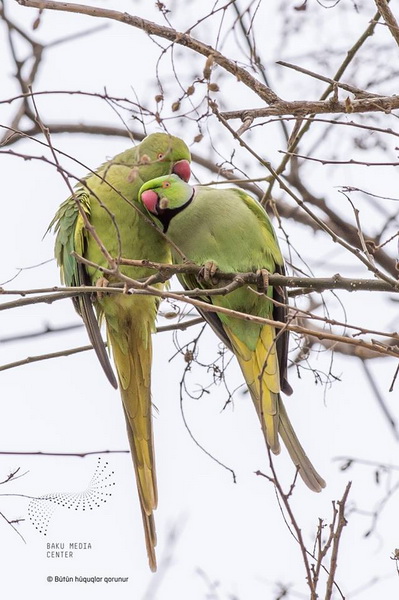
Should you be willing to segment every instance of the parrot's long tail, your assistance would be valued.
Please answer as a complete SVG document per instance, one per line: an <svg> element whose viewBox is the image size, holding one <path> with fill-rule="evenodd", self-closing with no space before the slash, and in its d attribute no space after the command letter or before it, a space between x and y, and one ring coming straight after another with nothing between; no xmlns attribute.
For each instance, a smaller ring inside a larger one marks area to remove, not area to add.
<svg viewBox="0 0 399 600"><path fill-rule="evenodd" d="M299 470L300 475L308 487L315 492L319 492L327 485L315 469L303 449L289 419L280 395L280 378L274 328L265 325L261 331L255 350L251 350L228 329L226 328L250 392L260 420L265 439L272 452L277 455L280 451L280 447L278 434L280 435L294 464Z"/></svg>
<svg viewBox="0 0 399 600"><path fill-rule="evenodd" d="M279 432L293 462L299 470L299 473L303 480L310 489L316 492L321 492L326 485L324 480L315 469L305 452L295 432L287 414L284 404L280 397L279 402Z"/></svg>
<svg viewBox="0 0 399 600"><path fill-rule="evenodd" d="M137 486L143 521L148 558L151 570L155 572L157 567L155 554L156 538L155 525L153 513L157 506L157 490L152 425L150 384L152 353L151 338L151 323L147 314L134 314L134 323L132 317L132 311L124 312L124 318L118 318L118 333L115 327L108 327L108 333L118 374L129 442L136 475Z"/></svg>
<svg viewBox="0 0 399 600"><path fill-rule="evenodd" d="M279 454L280 446L278 434L279 424L279 395L280 387L278 361L276 353L272 328L265 326L262 331L254 351L247 347L230 329L225 328L231 341L240 366L247 384L258 415L260 420L265 440L274 454Z"/></svg>
<svg viewBox="0 0 399 600"><path fill-rule="evenodd" d="M157 506L157 490L155 464L153 457L153 446L151 449L153 466L144 473L144 469L137 466L140 460L139 452L136 449L137 442L134 439L133 429L130 424L130 420L125 409L124 410L126 421L128 437L135 469L141 511L147 552L149 564L151 571L155 572L157 568L155 549L157 543L157 539L155 527L155 521L153 513ZM149 476L150 481L146 482L145 478Z"/></svg>

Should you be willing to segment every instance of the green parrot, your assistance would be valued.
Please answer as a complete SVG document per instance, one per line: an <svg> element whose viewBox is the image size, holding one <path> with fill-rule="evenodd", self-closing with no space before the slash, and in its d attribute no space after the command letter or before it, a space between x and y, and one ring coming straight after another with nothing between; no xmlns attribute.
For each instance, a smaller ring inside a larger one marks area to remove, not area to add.
<svg viewBox="0 0 399 600"><path fill-rule="evenodd" d="M146 259L162 262L171 262L169 246L153 225L138 201L138 192L143 183L153 178L172 173L186 180L190 177L190 151L182 140L164 133L155 133L148 136L138 145L121 153L101 166L78 184L74 193L60 207L49 227L56 232L55 252L63 283L68 286L113 284L118 281L116 277L105 276L97 268L80 264L71 253L75 253L102 267L110 267L98 243L91 233L90 225L112 258ZM107 334L117 371L131 452L134 465L143 520L148 557L151 570L156 571L156 558L155 553L156 537L153 512L157 505L157 489L154 456L151 409L150 376L152 356L151 334L154 329L159 300L154 297L122 294L114 295L104 293L91 298L86 294L74 299L75 308L84 320L89 336L102 366L111 384L118 387L100 332L99 323L105 317ZM134 279L150 276L154 271L144 268L120 266L120 272ZM85 225L82 210L89 221L89 228Z"/></svg>
<svg viewBox="0 0 399 600"><path fill-rule="evenodd" d="M199 186L193 187L173 174L155 179L144 184L139 192L139 198L155 222L161 225L163 231L188 259L212 272L216 267L223 272L248 272L263 271L284 273L284 263L274 230L266 212L258 202L239 189L220 189ZM280 452L279 435L306 485L313 491L320 492L326 485L311 463L299 441L289 419L280 395L281 390L289 394L293 392L287 380L288 330L282 330L276 334L274 327L244 320L225 314L202 311L204 316L219 336L235 354L247 384L259 418L266 441L274 455ZM284 290L267 286L264 293L259 293L255 286L242 286L227 295L213 295L202 298L213 305L262 317L286 322L287 299ZM187 290L206 286L206 279L185 274L178 277ZM173 261L181 264L182 258L172 250ZM228 282L218 281L218 288Z"/></svg>

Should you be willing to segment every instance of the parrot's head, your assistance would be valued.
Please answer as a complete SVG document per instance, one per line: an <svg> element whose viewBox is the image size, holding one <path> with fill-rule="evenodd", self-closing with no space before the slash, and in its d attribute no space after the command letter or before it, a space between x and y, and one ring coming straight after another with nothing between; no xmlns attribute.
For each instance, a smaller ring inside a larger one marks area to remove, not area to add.
<svg viewBox="0 0 399 600"><path fill-rule="evenodd" d="M151 217L162 224L164 233L166 233L170 222L173 217L187 207L193 199L195 193L195 189L175 174L169 175L150 180L143 185L139 191L138 197L140 202L144 205Z"/></svg>
<svg viewBox="0 0 399 600"><path fill-rule="evenodd" d="M191 159L190 151L184 141L174 136L164 133L155 133L146 137L139 146L139 170L142 181L147 181L154 178L174 173L184 181L187 182L191 175L190 163Z"/></svg>

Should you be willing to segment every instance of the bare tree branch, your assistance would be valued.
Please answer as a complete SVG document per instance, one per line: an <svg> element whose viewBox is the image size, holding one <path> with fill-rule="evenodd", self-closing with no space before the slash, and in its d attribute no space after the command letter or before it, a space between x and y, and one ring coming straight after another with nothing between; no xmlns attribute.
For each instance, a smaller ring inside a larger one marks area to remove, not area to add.
<svg viewBox="0 0 399 600"><path fill-rule="evenodd" d="M390 31L395 41L399 46L399 29L398 24L386 0L374 0L379 12L382 16Z"/></svg>
<svg viewBox="0 0 399 600"><path fill-rule="evenodd" d="M278 96L269 88L255 78L245 69L239 66L236 62L229 59L210 46L194 38L188 33L178 32L173 29L159 25L139 17L117 11L84 5L61 2L57 2L50 0L17 0L20 5L30 7L83 14L94 17L105 18L118 21L125 24L141 29L149 35L154 35L168 40L172 42L186 47L210 59L241 81L267 103L272 104L279 100Z"/></svg>
<svg viewBox="0 0 399 600"><path fill-rule="evenodd" d="M19 451L4 451L0 450L0 455L5 455L28 456L37 456L44 457L48 456L67 457L76 457L83 458L87 456L101 454L110 454L119 453L128 454L129 450L106 450L92 451L77 453L44 452L40 451L27 451L23 452Z"/></svg>

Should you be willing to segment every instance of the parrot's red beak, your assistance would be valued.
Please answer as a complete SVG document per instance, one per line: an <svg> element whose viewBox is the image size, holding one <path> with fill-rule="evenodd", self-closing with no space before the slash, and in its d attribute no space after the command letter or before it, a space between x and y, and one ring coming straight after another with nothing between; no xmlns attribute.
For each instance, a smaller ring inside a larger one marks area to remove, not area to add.
<svg viewBox="0 0 399 600"><path fill-rule="evenodd" d="M142 202L146 208L149 212L156 215L158 211L157 210L157 206L159 199L158 194L152 190L146 190L141 194L141 198Z"/></svg>
<svg viewBox="0 0 399 600"><path fill-rule="evenodd" d="M189 180L191 175L191 171L190 164L187 160L181 160L177 162L176 162L173 167L172 172L177 175L183 180L186 182L190 181Z"/></svg>

